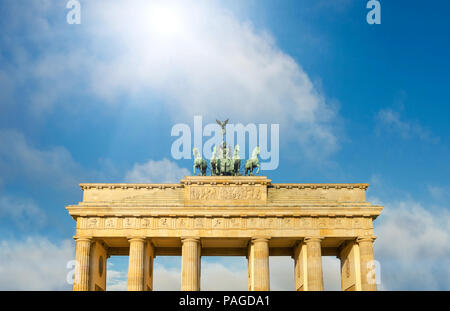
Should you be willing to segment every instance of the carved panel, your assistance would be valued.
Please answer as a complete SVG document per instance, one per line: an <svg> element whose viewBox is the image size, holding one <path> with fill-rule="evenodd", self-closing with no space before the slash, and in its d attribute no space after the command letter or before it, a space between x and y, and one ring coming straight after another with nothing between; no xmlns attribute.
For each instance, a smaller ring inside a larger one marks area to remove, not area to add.
<svg viewBox="0 0 450 311"><path fill-rule="evenodd" d="M142 218L141 221L141 227L144 228L151 228L152 226L152 218L145 217L147 218Z"/></svg>
<svg viewBox="0 0 450 311"><path fill-rule="evenodd" d="M184 229L189 228L189 218L183 217L181 217L176 219L176 228L179 229Z"/></svg>
<svg viewBox="0 0 450 311"><path fill-rule="evenodd" d="M97 228L99 225L99 218L95 217L92 217L88 219L87 223L87 227L90 228Z"/></svg>
<svg viewBox="0 0 450 311"><path fill-rule="evenodd" d="M280 219L280 227L282 228L289 229L287 228L292 228L294 224L294 220L293 218L285 217Z"/></svg>
<svg viewBox="0 0 450 311"><path fill-rule="evenodd" d="M341 229L345 228L344 219L346 218L341 217L337 217L335 220L335 226L337 229Z"/></svg>
<svg viewBox="0 0 450 311"><path fill-rule="evenodd" d="M109 229L116 228L117 226L117 218L106 218L105 221L105 228Z"/></svg>
<svg viewBox="0 0 450 311"><path fill-rule="evenodd" d="M136 226L136 218L135 218L128 217L123 219L123 228L135 228Z"/></svg>
<svg viewBox="0 0 450 311"><path fill-rule="evenodd" d="M320 229L324 229L328 227L327 224L327 218L325 217L320 217L316 220L318 220L318 226Z"/></svg>
<svg viewBox="0 0 450 311"><path fill-rule="evenodd" d="M212 228L215 229L224 229L226 226L225 218L213 218L212 223Z"/></svg>
<svg viewBox="0 0 450 311"><path fill-rule="evenodd" d="M204 228L205 226L205 220L206 219L198 217L200 218L195 218L194 221L194 228Z"/></svg>
<svg viewBox="0 0 450 311"><path fill-rule="evenodd" d="M158 228L169 229L172 227L172 218L168 217L160 217L162 218L158 218Z"/></svg>
<svg viewBox="0 0 450 311"><path fill-rule="evenodd" d="M194 186L190 187L190 191L189 196L190 200L242 200L246 201L251 200L263 200L263 187L259 186Z"/></svg>
<svg viewBox="0 0 450 311"><path fill-rule="evenodd" d="M243 227L242 224L243 223L241 218L235 217L233 217L229 219L229 228L241 228Z"/></svg>
<svg viewBox="0 0 450 311"><path fill-rule="evenodd" d="M275 217L268 217L266 218L265 219L265 224L264 228L278 228L278 219Z"/></svg>
<svg viewBox="0 0 450 311"><path fill-rule="evenodd" d="M313 228L314 224L313 223L313 218L311 217L305 217L301 219L301 224L302 228L309 229Z"/></svg>
<svg viewBox="0 0 450 311"><path fill-rule="evenodd" d="M261 228L261 219L258 217L251 217L247 219L247 227L253 229Z"/></svg>

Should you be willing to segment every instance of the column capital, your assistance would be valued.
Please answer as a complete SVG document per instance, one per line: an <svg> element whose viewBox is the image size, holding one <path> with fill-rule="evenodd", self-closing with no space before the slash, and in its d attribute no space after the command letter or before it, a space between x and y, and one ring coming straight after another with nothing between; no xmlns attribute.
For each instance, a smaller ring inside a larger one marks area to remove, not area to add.
<svg viewBox="0 0 450 311"><path fill-rule="evenodd" d="M305 236L304 241L306 244L311 243L321 243L321 241L325 238L321 237L306 237Z"/></svg>
<svg viewBox="0 0 450 311"><path fill-rule="evenodd" d="M187 242L191 242L200 243L200 237L181 237L181 241L182 243Z"/></svg>
<svg viewBox="0 0 450 311"><path fill-rule="evenodd" d="M255 243L256 242L268 242L270 239L270 237L266 236L256 236L251 238L251 242Z"/></svg>
<svg viewBox="0 0 450 311"><path fill-rule="evenodd" d="M78 242L78 241L82 242L80 241L85 241L92 242L92 238L93 240L92 236L73 236L73 239Z"/></svg>
<svg viewBox="0 0 450 311"><path fill-rule="evenodd" d="M146 238L141 236L131 236L127 237L127 238L130 243L135 241L144 242L145 242Z"/></svg>
<svg viewBox="0 0 450 311"><path fill-rule="evenodd" d="M356 238L357 243L366 242L374 243L373 242L375 241L376 237L377 236L360 236Z"/></svg>

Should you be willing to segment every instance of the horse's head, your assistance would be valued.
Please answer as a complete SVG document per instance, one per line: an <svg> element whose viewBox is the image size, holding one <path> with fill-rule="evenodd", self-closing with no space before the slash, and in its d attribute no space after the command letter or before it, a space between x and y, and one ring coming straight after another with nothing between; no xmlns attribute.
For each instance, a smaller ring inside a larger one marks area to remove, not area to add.
<svg viewBox="0 0 450 311"><path fill-rule="evenodd" d="M256 146L253 151L252 154L252 158L256 158L260 153L260 147L258 146Z"/></svg>
<svg viewBox="0 0 450 311"><path fill-rule="evenodd" d="M217 157L216 150L216 146L214 146L212 151L211 160L215 160Z"/></svg>
<svg viewBox="0 0 450 311"><path fill-rule="evenodd" d="M193 154L196 159L199 158L199 151L195 146L193 149Z"/></svg>

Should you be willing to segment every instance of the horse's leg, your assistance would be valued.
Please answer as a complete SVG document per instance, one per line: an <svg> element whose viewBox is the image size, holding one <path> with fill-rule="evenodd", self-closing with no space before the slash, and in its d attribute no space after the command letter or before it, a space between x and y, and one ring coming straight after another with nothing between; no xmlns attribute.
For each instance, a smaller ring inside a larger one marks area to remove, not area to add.
<svg viewBox="0 0 450 311"><path fill-rule="evenodd" d="M259 174L260 168L259 161L257 164L257 170L256 174Z"/></svg>

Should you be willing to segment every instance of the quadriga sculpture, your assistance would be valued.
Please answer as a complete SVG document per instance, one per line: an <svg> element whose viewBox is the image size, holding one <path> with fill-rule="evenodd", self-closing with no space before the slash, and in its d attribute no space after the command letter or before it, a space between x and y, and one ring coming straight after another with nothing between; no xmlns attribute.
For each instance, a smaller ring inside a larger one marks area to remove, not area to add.
<svg viewBox="0 0 450 311"><path fill-rule="evenodd" d="M193 174L196 175L196 169L199 169L201 176L206 176L207 165L207 161L203 159L198 149L197 148L193 148L194 162L193 170Z"/></svg>
<svg viewBox="0 0 450 311"><path fill-rule="evenodd" d="M257 147L255 147L252 153L252 157L248 160L246 161L245 166L245 175L249 176L253 176L254 175L253 172L254 168L257 168L256 174L258 174L260 169L258 156L260 153L260 149L258 145Z"/></svg>

